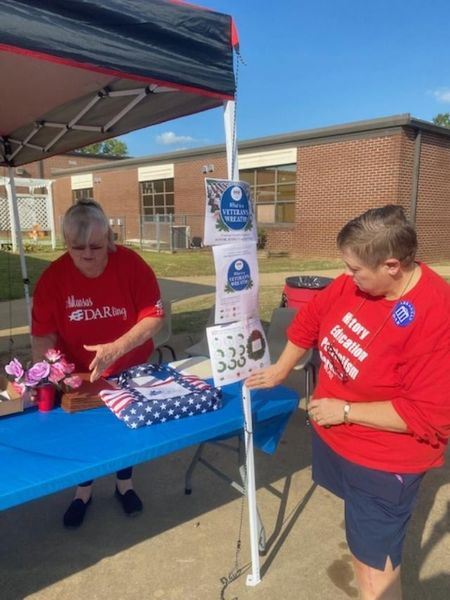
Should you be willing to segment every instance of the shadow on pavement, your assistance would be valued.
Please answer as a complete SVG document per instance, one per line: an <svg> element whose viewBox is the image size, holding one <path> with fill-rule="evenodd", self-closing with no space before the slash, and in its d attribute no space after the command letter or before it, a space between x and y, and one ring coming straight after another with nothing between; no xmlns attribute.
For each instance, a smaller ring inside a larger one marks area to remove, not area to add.
<svg viewBox="0 0 450 600"><path fill-rule="evenodd" d="M184 475L196 448L190 448L136 467L134 480L145 505L144 513L136 519L126 519L113 495L114 487L114 476L103 477L94 483L93 500L83 525L79 530L65 530L62 525L62 516L72 497L71 489L2 512L2 536L0 568L0 579L2 583L2 600L16 600L38 592L55 582L87 569L107 557L117 555L149 538L155 538L161 533L193 520L200 530L204 518L208 519L208 513L226 505L240 496L233 488L200 466L194 471L192 495L184 495ZM270 457L258 451L255 456L258 489L266 488L274 498L279 515L274 531L266 531L268 539L267 569L274 559L286 536L311 496L311 489L299 499L297 509L285 516L287 497L291 492L289 483L292 475L310 465L309 433L305 428L303 411L299 410L288 427L276 454ZM208 460L234 478L238 478L237 464L231 454L209 444L206 454ZM241 507L237 502L233 521L228 524L226 545L231 548L237 535ZM218 560L223 559L225 573L233 561L232 550L225 559L220 545L212 538L205 551L218 554ZM182 557L188 556L190 544L196 544L197 530L192 527L192 538L182 540ZM180 549L165 547L167 564L174 560L174 554ZM275 540L283 521L289 525L280 539ZM274 483L285 478L281 492L277 491ZM305 430L305 435L298 435L299 422ZM157 561L162 563L164 556L159 556Z"/></svg>

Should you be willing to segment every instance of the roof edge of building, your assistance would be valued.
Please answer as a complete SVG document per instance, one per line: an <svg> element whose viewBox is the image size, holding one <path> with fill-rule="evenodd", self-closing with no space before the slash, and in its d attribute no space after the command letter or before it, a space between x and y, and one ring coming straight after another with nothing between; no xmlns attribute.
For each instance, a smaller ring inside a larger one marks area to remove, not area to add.
<svg viewBox="0 0 450 600"><path fill-rule="evenodd" d="M267 147L294 145L299 143L327 138L331 142L335 138L353 134L361 134L404 127L410 127L414 129L431 132L450 137L450 129L436 125L430 122L412 117L409 113L352 122L340 125L336 125L250 139L238 143L239 152ZM144 165L168 162L179 162L189 158L193 158L206 155L223 154L225 150L225 143L221 144L183 150L168 153L131 158L124 158L113 165L109 162L100 164L67 169L61 169L51 175L54 177L58 177L93 171L104 171L114 169L125 169Z"/></svg>

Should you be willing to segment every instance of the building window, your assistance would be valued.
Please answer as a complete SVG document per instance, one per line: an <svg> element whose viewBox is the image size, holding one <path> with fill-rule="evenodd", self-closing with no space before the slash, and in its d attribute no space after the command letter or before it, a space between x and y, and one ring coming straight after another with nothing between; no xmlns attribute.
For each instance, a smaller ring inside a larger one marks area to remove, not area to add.
<svg viewBox="0 0 450 600"><path fill-rule="evenodd" d="M291 223L295 222L295 192L296 164L292 164L273 167L260 167L253 169L245 169L240 171L240 179L249 183L255 204L256 216L257 222L263 224L272 224Z"/></svg>
<svg viewBox="0 0 450 600"><path fill-rule="evenodd" d="M175 211L174 202L174 178L169 178L152 181L146 181L140 182L141 208L141 213L145 221L154 221L157 215L162 220L169 220Z"/></svg>
<svg viewBox="0 0 450 600"><path fill-rule="evenodd" d="M83 199L94 199L93 187L89 188L85 188L72 190L72 203L75 204L78 200Z"/></svg>

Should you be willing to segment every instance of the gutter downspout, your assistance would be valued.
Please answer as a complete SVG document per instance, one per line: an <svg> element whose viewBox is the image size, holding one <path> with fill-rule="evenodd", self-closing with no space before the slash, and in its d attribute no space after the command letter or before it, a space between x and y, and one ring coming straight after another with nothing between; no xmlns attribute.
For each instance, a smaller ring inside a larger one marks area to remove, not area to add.
<svg viewBox="0 0 450 600"><path fill-rule="evenodd" d="M421 149L422 135L422 131L418 130L415 140L414 157L413 161L412 182L412 186L410 204L410 219L413 225L416 225L417 204L418 196L419 179L420 163Z"/></svg>

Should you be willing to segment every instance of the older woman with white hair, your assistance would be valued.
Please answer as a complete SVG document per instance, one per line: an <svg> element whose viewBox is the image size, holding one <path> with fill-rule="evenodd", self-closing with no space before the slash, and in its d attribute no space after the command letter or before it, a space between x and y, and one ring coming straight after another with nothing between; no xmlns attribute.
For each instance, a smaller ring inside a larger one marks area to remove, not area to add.
<svg viewBox="0 0 450 600"><path fill-rule="evenodd" d="M370 210L348 222L338 234L337 243L345 264L345 274L337 278L297 314L288 331L288 343L277 363L252 375L245 384L250 388L271 387L280 383L309 348L318 346L321 360L318 383L308 410L312 425L313 451L312 472L314 481L344 500L347 540L351 553L362 600L399 600L401 596L400 571L402 549L407 527L425 471L442 466L450 430L450 322L450 286L433 271L415 258L417 246L416 233L400 206L388 205Z"/></svg>
<svg viewBox="0 0 450 600"><path fill-rule="evenodd" d="M127 248L115 244L108 220L100 204L92 200L80 200L66 211L63 221L63 233L68 251L51 264L38 280L33 296L32 329L33 360L40 360L49 348L60 349L80 372L90 372L91 382L102 376L114 375L132 366L147 361L153 349L152 337L159 331L164 317L159 287L153 271L138 254ZM126 514L132 515L142 511L142 503L132 486L132 466L117 473L116 494ZM91 500L91 481L79 485L73 501L64 515L64 524L68 527L77 527L82 524L86 510Z"/></svg>

